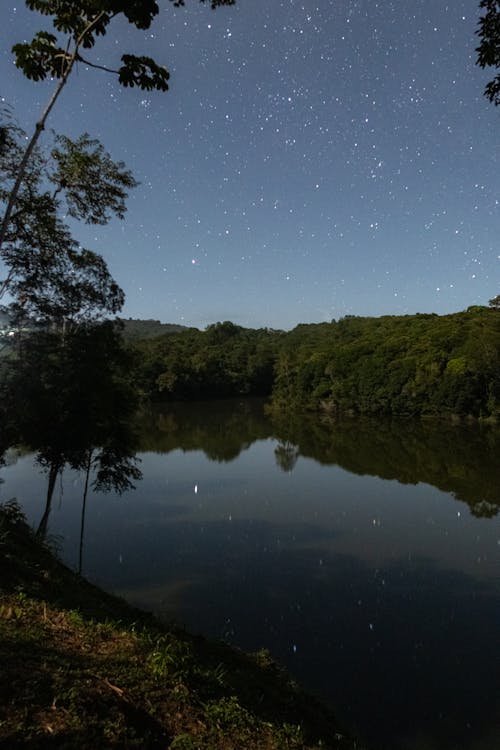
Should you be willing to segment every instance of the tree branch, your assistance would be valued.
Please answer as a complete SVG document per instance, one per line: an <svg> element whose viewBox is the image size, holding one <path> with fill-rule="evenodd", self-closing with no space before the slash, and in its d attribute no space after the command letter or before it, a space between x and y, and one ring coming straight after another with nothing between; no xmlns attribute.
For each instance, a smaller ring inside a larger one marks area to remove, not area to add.
<svg viewBox="0 0 500 750"><path fill-rule="evenodd" d="M77 62L81 62L90 67L101 70L118 75L120 71L113 69L109 68L89 61L85 59L80 55L77 56Z"/></svg>
<svg viewBox="0 0 500 750"><path fill-rule="evenodd" d="M78 57L79 49L85 38L99 22L101 18L106 14L102 10L86 27L81 33L75 42L74 51L68 59L66 69L62 71L61 79L40 119L36 124L34 133L26 148L18 170L16 181L10 194L0 229L0 253L4 242L13 209L21 185L23 180L28 162L40 136L45 127L45 123L57 100L67 82L69 76Z"/></svg>

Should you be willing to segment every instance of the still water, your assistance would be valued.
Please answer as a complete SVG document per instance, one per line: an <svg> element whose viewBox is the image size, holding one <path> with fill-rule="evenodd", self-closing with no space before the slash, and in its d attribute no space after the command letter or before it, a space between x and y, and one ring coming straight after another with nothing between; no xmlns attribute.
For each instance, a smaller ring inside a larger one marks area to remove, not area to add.
<svg viewBox="0 0 500 750"><path fill-rule="evenodd" d="M92 494L87 501L83 569L85 576L134 603L182 623L191 630L223 639L247 650L266 648L305 686L333 705L341 722L371 747L386 750L499 750L500 739L500 433L487 428L407 421L348 421L331 425L316 419L268 419L260 402L181 405L143 415L140 428L140 466L144 477L135 490L122 496ZM75 568L78 564L81 500L85 477L66 472L58 488L49 523L49 534L60 538L62 557ZM1 501L16 496L34 525L41 517L46 477L33 466L33 456L14 456L2 472Z"/></svg>

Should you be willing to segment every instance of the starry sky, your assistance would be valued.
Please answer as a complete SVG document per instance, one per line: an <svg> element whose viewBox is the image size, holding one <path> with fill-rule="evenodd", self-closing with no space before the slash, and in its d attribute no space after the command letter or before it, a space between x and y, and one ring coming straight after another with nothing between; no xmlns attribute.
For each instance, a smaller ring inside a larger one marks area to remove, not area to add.
<svg viewBox="0 0 500 750"><path fill-rule="evenodd" d="M500 291L500 112L481 94L492 73L475 66L479 0L237 0L237 6L216 10L192 0L179 10L163 0L160 14L146 33L116 20L88 56L94 62L116 68L124 51L152 56L172 73L168 93L122 89L110 74L80 66L61 97L48 125L74 138L85 131L100 139L115 159L125 161L141 184L130 196L126 218L104 227L74 226L75 237L85 246L102 253L127 296L123 315L200 327L224 319L248 327L290 328L301 322L318 322L344 316L459 311L473 304L485 304ZM12 107L19 123L30 133L54 83L29 83L15 67L10 50L13 43L31 39L34 32L49 26L46 18L27 10L22 2L1 3L0 97Z"/></svg>

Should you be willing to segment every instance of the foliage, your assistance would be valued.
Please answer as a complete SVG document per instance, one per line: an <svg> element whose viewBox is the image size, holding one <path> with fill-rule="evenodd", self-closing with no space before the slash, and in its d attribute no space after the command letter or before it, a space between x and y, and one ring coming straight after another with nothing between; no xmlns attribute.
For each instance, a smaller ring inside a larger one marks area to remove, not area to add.
<svg viewBox="0 0 500 750"><path fill-rule="evenodd" d="M0 254L6 273L0 285L0 296L8 292L13 299L11 315L61 326L89 321L120 310L124 299L123 292L112 278L102 257L96 253L79 246L60 217L61 213L92 223L105 224L112 215L124 217L127 190L135 186L135 180L121 162L115 164L99 142L84 134L75 141L62 136L56 138L56 145L49 157L35 149L15 201ZM0 205L7 203L17 176L25 135L20 128L8 125L7 149L0 157Z"/></svg>
<svg viewBox="0 0 500 750"><path fill-rule="evenodd" d="M75 142L63 134L56 137L56 147L50 152L55 166L48 179L56 186L56 195L64 190L67 214L72 217L90 224L106 225L113 215L123 220L126 209L125 200L129 189L136 187L137 183L123 162L114 162L99 141L84 133Z"/></svg>
<svg viewBox="0 0 500 750"><path fill-rule="evenodd" d="M276 343L283 334L269 329L252 330L243 328L227 321L209 326L204 332L194 329L189 329L153 340L136 342L134 350L138 353L136 376L137 387L152 400L168 400L212 398L240 395L269 395L271 391L276 350Z"/></svg>
<svg viewBox="0 0 500 750"><path fill-rule="evenodd" d="M19 433L16 442L26 444L48 455L53 451L66 455L69 460L90 445L107 445L111 435L117 443L135 409L135 397L126 376L129 358L121 345L121 340L111 322L81 326L63 336L47 331L39 331L21 338L15 356L4 369L3 394L4 424L12 423L12 429Z"/></svg>
<svg viewBox="0 0 500 750"><path fill-rule="evenodd" d="M7 149L8 137L8 128L5 126L0 126L0 156L3 156Z"/></svg>
<svg viewBox="0 0 500 750"><path fill-rule="evenodd" d="M125 341L131 341L155 338L167 333L177 333L186 330L186 327L178 324L168 324L162 323L158 320L154 320L150 319L146 320L127 318L120 318L119 321L122 327L122 334Z"/></svg>
<svg viewBox="0 0 500 750"><path fill-rule="evenodd" d="M5 365L0 383L0 418L7 431L12 444L24 444L37 452L37 462L48 475L48 486L45 512L40 527L40 533L45 533L55 482L65 465L80 471L93 471L92 488L97 491L123 491L133 488L133 481L141 477L134 458L134 435L130 425L136 406L135 394L126 377L129 358L122 347L119 335L111 321L95 325L79 326L63 335L43 330L20 338L14 354Z"/></svg>
<svg viewBox="0 0 500 750"><path fill-rule="evenodd" d="M138 340L132 345L138 359L134 377L138 391L156 402L247 395L271 396L274 409L322 410L331 413L414 415L467 415L479 418L500 418L500 319L495 304L492 309L475 305L464 312L445 316L426 314L372 318L345 317L337 322L296 326L291 332L245 329L228 322L215 324L203 332L191 329L150 340ZM278 452L286 468L288 457L293 464L293 451L289 456L286 446Z"/></svg>
<svg viewBox="0 0 500 750"><path fill-rule="evenodd" d="M481 0L480 7L486 11L480 18L477 33L481 41L479 46L476 50L478 54L477 63L483 68L490 67L494 69L500 69L500 0ZM496 105L500 105L500 72L486 85L484 92L488 99Z"/></svg>
<svg viewBox="0 0 500 750"><path fill-rule="evenodd" d="M8 124L6 146L0 156L0 202L10 207L10 216L0 252L6 276L0 283L0 297L7 293L10 298L7 317L16 334L8 343L0 372L1 420L0 451L10 444L24 443L37 451L37 461L48 474L46 506L39 529L41 534L45 533L56 479L66 464L77 470L85 470L87 477L83 502L82 529L89 474L94 469L93 489L124 492L141 475L134 462L128 421L135 407L135 397L122 374L125 356L119 335L112 322L97 324L104 316L118 312L123 304L124 294L112 278L102 257L79 246L60 217L60 213L94 224L104 224L114 215L123 218L128 189L135 186L135 180L121 162L115 164L99 142L84 134L77 141L56 136L55 146L48 158L34 146L29 163L25 164L23 181L19 184L19 165L22 161L24 134L18 127Z"/></svg>
<svg viewBox="0 0 500 750"><path fill-rule="evenodd" d="M121 2L116 0L97 2L92 0L76 3L66 0L27 0L26 4L30 9L52 17L52 24L55 30L67 38L66 43L59 43L56 35L46 31L37 32L32 41L14 45L15 62L27 78L36 81L43 80L48 76L57 79L64 79L69 73L75 62L82 62L80 48L88 50L94 47L97 37L106 35L109 26L116 16L124 16L128 22L138 29L148 29L159 10L158 3L153 0L138 2L127 0ZM124 55L122 59L123 64L119 71L119 82L126 86L136 86L149 90L153 88L163 91L168 89L168 72L149 58Z"/></svg>
<svg viewBox="0 0 500 750"><path fill-rule="evenodd" d="M348 317L332 323L315 326L300 326L286 336L277 359L273 398L274 407L322 409L332 413L415 415L470 415L476 417L498 417L500 413L500 316L486 308L476 307L465 312L446 316L424 315L365 318Z"/></svg>

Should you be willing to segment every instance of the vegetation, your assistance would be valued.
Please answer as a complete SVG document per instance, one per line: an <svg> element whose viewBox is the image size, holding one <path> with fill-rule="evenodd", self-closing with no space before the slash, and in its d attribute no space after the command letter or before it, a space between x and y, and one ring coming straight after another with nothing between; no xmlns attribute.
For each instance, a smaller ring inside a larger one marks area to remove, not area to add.
<svg viewBox="0 0 500 750"><path fill-rule="evenodd" d="M477 62L482 68L490 67L497 70L500 68L500 0L481 0L480 7L486 11L480 18L479 25L477 33L480 38L480 44L476 51L478 54ZM500 105L500 72L486 85L484 93L487 98L496 105Z"/></svg>
<svg viewBox="0 0 500 750"><path fill-rule="evenodd" d="M106 224L112 216L123 217L128 190L137 184L122 162L115 163L99 142L85 134L75 141L65 137L56 137L53 150L48 155L34 148L13 202L12 195L22 157L24 135L21 129L10 124L6 128L6 146L0 157L0 202L12 208L0 255L6 275L0 283L0 298L6 293L9 303L3 309L2 322L8 320L8 336L3 340L0 373L0 448L4 449L10 444L26 444L37 452L37 460L48 475L46 510L40 526L40 534L45 532L56 479L66 464L89 475L91 469L97 470L96 489L121 491L140 475L133 461L133 440L128 421L136 406L135 394L126 377L128 358L116 326L103 318L119 311L123 303L123 292L113 279L100 255L79 246L62 216L69 216L93 224Z"/></svg>
<svg viewBox="0 0 500 750"><path fill-rule="evenodd" d="M197 329L188 329L178 334L172 334L150 341L137 342L135 349L137 356L136 384L142 394L153 400L181 400L246 395L269 395L272 389L274 364L276 358L277 344L283 334L269 329L252 330L246 329L228 322L211 325L203 333Z"/></svg>
<svg viewBox="0 0 500 750"><path fill-rule="evenodd" d="M118 318L122 328L122 333L124 341L135 341L156 338L164 334L173 333L178 333L184 330L187 330L185 326L174 324L168 324L162 323L158 320L150 319L146 320L127 318Z"/></svg>
<svg viewBox="0 0 500 750"><path fill-rule="evenodd" d="M156 0L126 0L27 0L27 7L51 19L53 28L13 47L17 67L32 81L53 78L56 86L30 137L9 121L0 123L0 260L6 276L0 280L0 297L8 296L7 318L19 331L2 357L0 375L0 456L11 443L30 445L48 476L46 506L38 532L45 535L55 481L66 464L86 474L82 508L80 555L82 550L86 495L91 474L94 489L122 491L141 475L134 462L134 437L129 424L139 396L153 400L186 400L235 396L271 396L276 415L295 410L322 410L328 414L463 415L494 419L500 417L500 302L496 296L489 305L448 316L425 315L360 319L351 317L329 324L299 326L289 333L264 329L253 331L224 321L202 331L147 322L124 321L122 328L130 350L124 350L117 326L105 319L120 312L125 297L99 254L81 247L73 237L65 216L99 226L124 215L127 192L137 184L122 162L114 162L99 142L85 133L76 140L57 135L50 150L41 151L38 144L48 118L72 72L82 63L116 75L121 86L166 92L169 72L149 57L123 54L119 67L110 68L88 58L98 40L120 16L137 29L148 29L160 9ZM356 747L339 733L331 713L303 694L265 654L249 657L167 627L94 588L65 568L30 531L13 503L0 512L0 657L3 665L0 706L0 747L168 747L180 749ZM482 67L499 67L499 0L481 0L487 14L480 19L478 61ZM300 452L308 454L288 424L275 458L284 471L291 471ZM231 436L209 447L217 460L231 460L245 438L232 426ZM351 454L340 438L325 452L328 462L340 454L345 464L359 469L360 451ZM486 489L472 508L479 515L494 515L498 508ZM500 104L499 76L485 87L490 101ZM235 0L211 0L211 8L233 4ZM205 439L197 434L193 446Z"/></svg>
<svg viewBox="0 0 500 750"><path fill-rule="evenodd" d="M466 416L496 419L500 414L500 315L495 303L489 307L471 307L465 312L442 316L432 315L386 316L378 318L345 317L337 322L299 326L289 333L266 329L254 330L244 329L227 322L210 326L204 333L194 329L148 341L136 342L134 349L138 356L135 377L138 390L153 400L176 400L241 395L271 395L274 410L321 410L333 414L379 414L413 416Z"/></svg>
<svg viewBox="0 0 500 750"><path fill-rule="evenodd" d="M128 190L137 184L122 162L113 162L100 143L85 134L75 141L64 137L56 137L54 147L49 154L35 148L13 205L0 254L6 276L0 282L0 300L7 292L12 301L8 308L10 317L16 319L30 318L61 329L73 324L95 320L120 310L124 300L123 292L112 278L101 256L80 246L72 236L67 223L60 215L73 217L92 224L105 224L113 216L123 217ZM7 131L7 148L0 158L0 205L8 205L17 177L25 136L20 128L9 124Z"/></svg>
<svg viewBox="0 0 500 750"><path fill-rule="evenodd" d="M278 358L273 398L275 405L292 404L307 408L321 408L332 413L415 415L470 415L474 417L497 417L500 413L500 317L497 311L474 306L465 312L446 316L424 315L365 318L348 317L334 323L311 327L302 325L290 334Z"/></svg>
<svg viewBox="0 0 500 750"><path fill-rule="evenodd" d="M42 330L34 334L21 336L11 359L4 366L0 386L0 419L10 444L25 444L37 452L37 462L48 475L46 507L39 531L45 533L56 479L66 466L86 473L87 481L91 470L95 471L94 490L122 492L132 486L132 481L141 478L134 459L134 437L130 422L136 407L135 393L125 375L129 358L113 325L109 322L93 325L81 325L63 336Z"/></svg>
<svg viewBox="0 0 500 750"><path fill-rule="evenodd" d="M223 750L237 749L284 750L315 748L354 748L360 746L340 733L332 713L298 688L265 652L248 655L169 627L94 587L62 565L30 531L14 503L0 509L0 658L3 666L0 684L0 747L13 748L87 748L91 747L168 748L182 750Z"/></svg>

